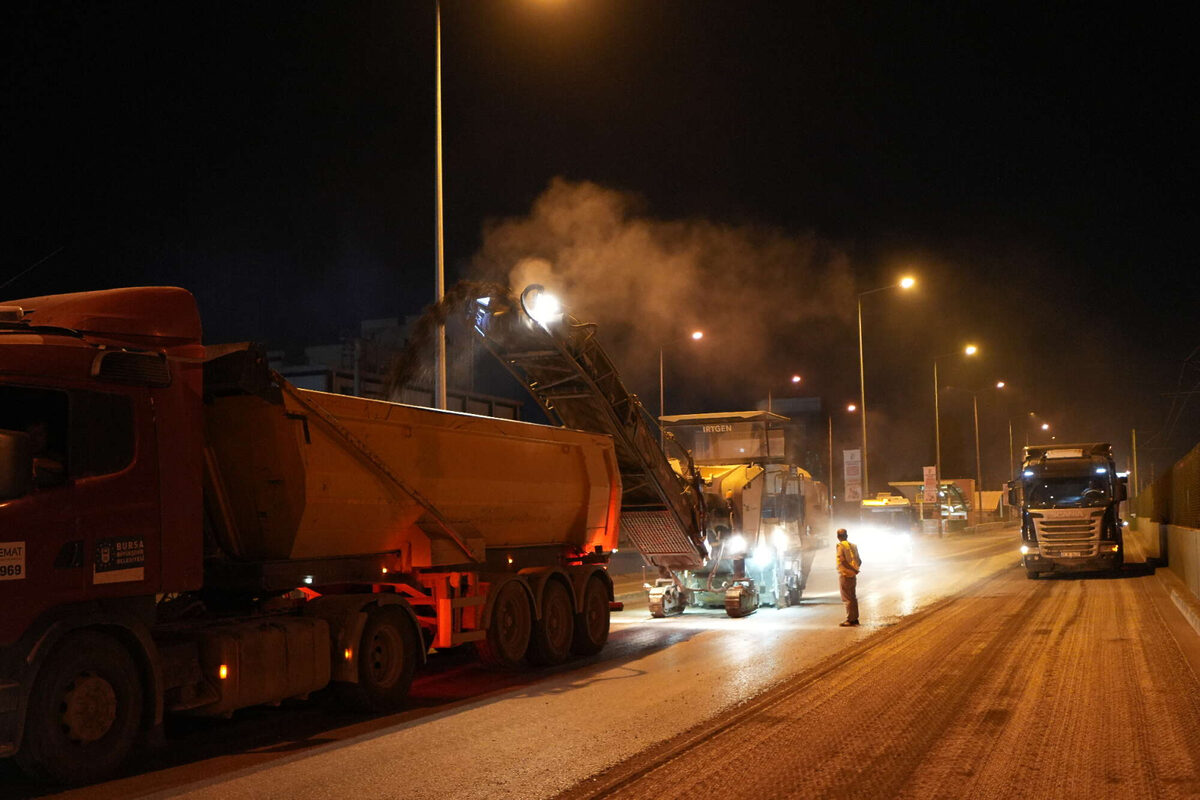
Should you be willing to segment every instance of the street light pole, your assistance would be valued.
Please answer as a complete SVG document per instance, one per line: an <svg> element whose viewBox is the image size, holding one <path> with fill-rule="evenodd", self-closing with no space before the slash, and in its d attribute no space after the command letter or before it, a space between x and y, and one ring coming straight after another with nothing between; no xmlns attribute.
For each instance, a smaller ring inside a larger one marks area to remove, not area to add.
<svg viewBox="0 0 1200 800"><path fill-rule="evenodd" d="M976 457L976 525L982 518L982 483L978 412L977 393L973 393L974 426Z"/></svg>
<svg viewBox="0 0 1200 800"><path fill-rule="evenodd" d="M857 308L858 314L858 333L860 380L860 406L862 410L861 421L862 453L862 477L863 481L862 492L863 497L870 497L867 434L867 421L865 391L865 378L862 321L862 299L863 293L858 296Z"/></svg>
<svg viewBox="0 0 1200 800"><path fill-rule="evenodd" d="M660 447L665 449L665 430L661 419L665 414L665 389L664 356L665 345L660 345L659 352L659 407ZM690 334L691 341L698 341L704 338L704 331L696 330Z"/></svg>
<svg viewBox="0 0 1200 800"><path fill-rule="evenodd" d="M833 507L832 503L833 495L834 474L833 455L833 437L832 414L830 413L827 418L828 422L828 471L827 502L829 511L831 516Z"/></svg>
<svg viewBox="0 0 1200 800"><path fill-rule="evenodd" d="M942 479L941 465L940 426L939 385L937 363L937 358L935 358L933 364L933 370L935 406L935 464L936 480L938 484L938 491L940 494L940 486Z"/></svg>
<svg viewBox="0 0 1200 800"><path fill-rule="evenodd" d="M907 289L912 288L915 284L915 279L909 276L904 276L898 283L891 285L858 293L857 298L857 309L860 385L861 430L862 444L861 464L862 474L862 493L864 497L870 496L869 481L869 466L867 432L867 408L865 396L865 379L864 356L862 310L862 298L867 295L896 288Z"/></svg>
<svg viewBox="0 0 1200 800"><path fill-rule="evenodd" d="M443 197L442 102L440 12L440 0L435 0L435 240L436 244L435 287L435 299L439 307L443 299L445 283L444 272ZM447 406L447 360L444 322L438 322L436 334L436 357L434 399L435 408L445 410Z"/></svg>
<svg viewBox="0 0 1200 800"><path fill-rule="evenodd" d="M662 419L665 415L664 404L664 348L660 346L659 351L659 416L660 438L660 448L665 450L665 431Z"/></svg>

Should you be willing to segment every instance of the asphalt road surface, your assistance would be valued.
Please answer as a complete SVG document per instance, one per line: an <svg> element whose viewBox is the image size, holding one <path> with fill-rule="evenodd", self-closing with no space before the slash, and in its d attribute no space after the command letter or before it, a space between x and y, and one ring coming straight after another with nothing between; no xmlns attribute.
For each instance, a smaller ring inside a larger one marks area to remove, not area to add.
<svg viewBox="0 0 1200 800"><path fill-rule="evenodd" d="M1028 581L1017 565L1012 530L979 535L916 540L911 547L888 537L860 537L862 628L843 629L830 550L820 555L803 605L731 621L723 612L691 609L678 618L649 620L642 602L614 615L611 644L597 657L521 676L487 673L460 653L436 659L415 684L413 709L387 718L354 717L319 701L292 708L247 710L231 720L175 725L168 749L139 764L126 778L57 795L82 800L146 797L237 798L368 798L727 797L1200 796L1196 754L1200 752L1200 642L1149 570L1132 564L1122 576ZM0 796L40 796L8 767L0 767Z"/></svg>

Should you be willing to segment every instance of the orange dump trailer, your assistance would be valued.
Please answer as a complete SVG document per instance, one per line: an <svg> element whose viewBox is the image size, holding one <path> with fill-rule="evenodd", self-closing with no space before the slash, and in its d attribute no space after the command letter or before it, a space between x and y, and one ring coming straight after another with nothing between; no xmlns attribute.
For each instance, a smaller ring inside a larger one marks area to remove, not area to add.
<svg viewBox="0 0 1200 800"><path fill-rule="evenodd" d="M591 433L300 390L269 370L260 351L247 347L203 348L195 302L182 288L145 287L0 302L0 604L10 611L0 618L0 757L13 755L30 774L70 784L94 780L116 771L139 743L159 735L165 713L215 716L332 687L347 704L384 711L403 704L414 673L432 650L470 643L489 666L512 669L598 652L607 641L612 587L605 565L617 542L621 487L611 438Z"/></svg>

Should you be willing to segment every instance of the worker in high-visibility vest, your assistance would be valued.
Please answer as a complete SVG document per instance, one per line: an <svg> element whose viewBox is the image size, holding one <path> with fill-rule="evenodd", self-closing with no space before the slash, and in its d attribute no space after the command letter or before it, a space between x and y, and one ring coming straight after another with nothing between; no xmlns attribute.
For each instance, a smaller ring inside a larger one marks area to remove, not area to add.
<svg viewBox="0 0 1200 800"><path fill-rule="evenodd" d="M836 533L838 541L835 551L841 597L846 608L847 619L839 624L843 627L859 626L859 612L856 591L857 576L861 567L861 560L856 546L848 540L848 534L846 528L839 528Z"/></svg>

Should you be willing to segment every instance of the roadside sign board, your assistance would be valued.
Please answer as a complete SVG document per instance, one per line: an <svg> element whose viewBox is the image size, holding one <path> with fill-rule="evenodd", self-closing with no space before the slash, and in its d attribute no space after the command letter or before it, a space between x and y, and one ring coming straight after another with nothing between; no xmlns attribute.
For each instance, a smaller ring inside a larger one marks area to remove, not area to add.
<svg viewBox="0 0 1200 800"><path fill-rule="evenodd" d="M924 503L937 503L937 479L936 466L923 466L923 489L924 493L923 500Z"/></svg>
<svg viewBox="0 0 1200 800"><path fill-rule="evenodd" d="M861 502L862 498L861 467L861 451L857 449L843 450L845 493L845 500L851 502Z"/></svg>

